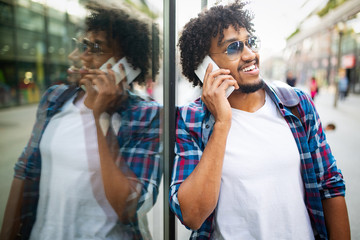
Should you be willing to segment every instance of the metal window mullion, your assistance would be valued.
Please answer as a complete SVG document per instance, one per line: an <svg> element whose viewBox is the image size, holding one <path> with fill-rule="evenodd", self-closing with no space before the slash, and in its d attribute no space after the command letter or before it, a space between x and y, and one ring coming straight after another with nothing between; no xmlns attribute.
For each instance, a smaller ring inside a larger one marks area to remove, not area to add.
<svg viewBox="0 0 360 240"><path fill-rule="evenodd" d="M176 34L175 29L176 29L175 20L175 8L176 0L163 0L164 12L164 31L163 72L163 81L164 85L163 92L164 103L163 132L164 155L163 159L164 187L164 212L163 210L164 218L164 240L175 240L175 219L174 214L170 211L168 198L169 194L169 188L171 180L171 174L173 166L174 152L175 130L175 77L176 71L175 66L175 57L176 47L175 38Z"/></svg>

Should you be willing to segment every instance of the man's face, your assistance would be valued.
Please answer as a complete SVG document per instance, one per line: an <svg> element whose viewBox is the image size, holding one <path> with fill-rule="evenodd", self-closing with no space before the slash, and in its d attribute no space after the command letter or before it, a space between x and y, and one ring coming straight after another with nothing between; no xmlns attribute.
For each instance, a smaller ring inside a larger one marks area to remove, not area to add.
<svg viewBox="0 0 360 240"><path fill-rule="evenodd" d="M81 79L81 75L80 70L82 67L82 62L80 57L81 53L79 47L79 43L82 42L82 38L75 38L71 41L73 41L73 51L68 55L68 59L70 64L70 66L67 71L68 75L67 80L71 83L76 83Z"/></svg>
<svg viewBox="0 0 360 240"><path fill-rule="evenodd" d="M86 45L88 45L87 49L82 53L80 57L82 61L84 67L88 69L99 69L109 58L113 56L113 50L110 46L106 39L106 34L103 30L98 32L88 32L84 40L84 43L89 43Z"/></svg>
<svg viewBox="0 0 360 240"><path fill-rule="evenodd" d="M237 32L232 25L228 27L230 28L224 30L224 37L219 46L218 43L219 35L211 40L210 55L220 68L229 69L231 73L230 73L238 83L240 88L250 87L258 85L263 82L262 81L259 76L259 54L250 49L245 43L244 47L240 55L235 59L229 59L228 55L226 54L227 48L231 43L238 41L246 42L250 35L245 28L239 28ZM221 53L223 54L216 54Z"/></svg>

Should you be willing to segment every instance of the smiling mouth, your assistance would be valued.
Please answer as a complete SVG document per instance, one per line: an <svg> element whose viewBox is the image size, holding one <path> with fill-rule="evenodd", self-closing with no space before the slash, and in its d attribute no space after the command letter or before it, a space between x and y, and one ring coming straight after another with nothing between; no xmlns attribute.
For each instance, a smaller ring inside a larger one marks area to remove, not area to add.
<svg viewBox="0 0 360 240"><path fill-rule="evenodd" d="M255 64L252 65L241 70L244 72L247 72L255 69L256 68Z"/></svg>

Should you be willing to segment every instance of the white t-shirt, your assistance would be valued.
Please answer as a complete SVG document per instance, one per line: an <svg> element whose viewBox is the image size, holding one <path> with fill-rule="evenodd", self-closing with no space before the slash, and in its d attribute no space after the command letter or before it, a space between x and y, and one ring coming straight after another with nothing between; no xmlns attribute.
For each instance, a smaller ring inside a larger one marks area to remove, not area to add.
<svg viewBox="0 0 360 240"><path fill-rule="evenodd" d="M31 240L48 239L54 240L89 239L130 239L124 229L117 222L118 216L105 197L101 173L95 122L92 111L83 104L83 99L75 106L72 98L64 104L63 110L53 117L45 130L40 143L40 149L42 160L42 167L40 183L40 196L37 211L37 218L31 233Z"/></svg>
<svg viewBox="0 0 360 240"><path fill-rule="evenodd" d="M304 188L300 170L300 158L296 143L289 127L267 94L266 93L265 105L257 111L253 113L232 109L232 124L227 141L222 173L220 194L215 213L215 229L211 239L235 239L240 240L267 239L314 239L312 228L304 200Z"/></svg>

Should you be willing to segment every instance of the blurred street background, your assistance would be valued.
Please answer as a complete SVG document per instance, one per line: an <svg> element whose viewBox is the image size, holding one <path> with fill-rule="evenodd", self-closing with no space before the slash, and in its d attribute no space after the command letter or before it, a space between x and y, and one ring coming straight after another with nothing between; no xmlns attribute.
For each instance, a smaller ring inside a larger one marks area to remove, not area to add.
<svg viewBox="0 0 360 240"><path fill-rule="evenodd" d="M360 142L360 0L250 0L249 8L254 12L255 33L259 36L262 42L260 53L260 69L262 77L267 80L278 80L291 83L311 94L311 78L315 79L318 90L314 99L324 127L332 123L336 129L326 131L328 141L347 184L346 198L351 225L352 239L360 239L360 155L356 152ZM13 174L13 167L29 138L34 121L37 104L44 90L54 84L67 83L67 70L70 65L68 56L74 49L72 42L81 29L86 12L84 6L90 1L86 0L0 0L0 181L0 227L2 224L3 216ZM177 41L184 25L202 10L218 4L225 4L233 0L176 0L176 22L174 27ZM103 3L129 4L151 19L162 29L168 21L164 16L165 0L102 0ZM176 72L176 104L181 105L193 100L200 95L200 90L193 88L181 74L178 52L176 52L175 66ZM156 83L149 82L146 86L137 88L139 92L150 94L157 101L162 104L164 100L163 83L169 79L164 79L163 61ZM163 206L168 200L161 187L158 201L152 214L163 216ZM162 222L153 221L150 216L149 225L153 226L152 233L155 240L163 239ZM177 240L187 239L190 233L177 220L176 229ZM164 41L170 38L161 30L159 48L166 50ZM347 83L344 93L345 99L340 98L340 83L345 77Z"/></svg>

